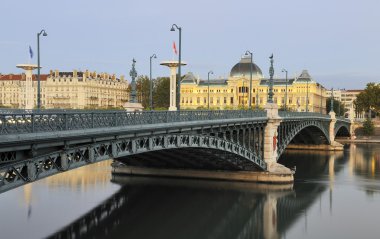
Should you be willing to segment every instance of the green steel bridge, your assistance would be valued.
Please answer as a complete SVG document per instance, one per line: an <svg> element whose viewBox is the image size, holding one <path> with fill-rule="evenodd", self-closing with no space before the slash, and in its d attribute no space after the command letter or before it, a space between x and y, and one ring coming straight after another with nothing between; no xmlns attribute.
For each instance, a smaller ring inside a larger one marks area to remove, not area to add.
<svg viewBox="0 0 380 239"><path fill-rule="evenodd" d="M289 143L302 144L331 144L337 136L350 136L351 120L317 113L280 111L275 116L264 110L176 111L148 111L142 112L108 111L43 110L39 111L17 110L0 110L0 193L33 181L61 172L104 160L113 159L132 166L163 168L198 169L240 171L267 171L268 158L278 159Z"/></svg>

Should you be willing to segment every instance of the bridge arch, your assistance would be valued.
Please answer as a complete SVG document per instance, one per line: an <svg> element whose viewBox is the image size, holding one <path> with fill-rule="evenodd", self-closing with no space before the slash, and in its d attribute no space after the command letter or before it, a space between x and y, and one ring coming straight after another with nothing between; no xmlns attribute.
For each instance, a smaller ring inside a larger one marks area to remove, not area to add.
<svg viewBox="0 0 380 239"><path fill-rule="evenodd" d="M350 131L350 129L348 125L342 124L340 125L337 126L339 127L335 127L334 132L335 137L349 137L351 136Z"/></svg>
<svg viewBox="0 0 380 239"><path fill-rule="evenodd" d="M261 170L266 170L266 164L260 154L248 149L237 142L233 142L225 139L206 135L184 134L168 134L166 135L160 135L135 138L121 139L95 143L62 150L32 158L26 161L6 165L6 169L3 169L0 175L0 184L2 184L2 191L6 191L26 183L34 181L61 172L69 170L93 163L113 158L117 160L127 156L141 154L149 152L187 148L208 149L225 152L238 156L240 160L235 158L235 161L230 163L234 164L242 169L255 167Z"/></svg>
<svg viewBox="0 0 380 239"><path fill-rule="evenodd" d="M277 145L278 149L277 154L277 161L281 155L290 143L296 143L329 144L331 143L328 132L329 126L329 120L313 119L306 120L302 121L302 120L295 119L293 120L288 120L281 122L281 123L277 130L278 137Z"/></svg>

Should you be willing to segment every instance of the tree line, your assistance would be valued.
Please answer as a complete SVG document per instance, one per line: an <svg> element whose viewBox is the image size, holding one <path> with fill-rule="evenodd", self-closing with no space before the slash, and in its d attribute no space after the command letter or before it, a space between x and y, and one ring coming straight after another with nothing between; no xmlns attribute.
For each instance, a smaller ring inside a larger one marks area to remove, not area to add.
<svg viewBox="0 0 380 239"><path fill-rule="evenodd" d="M158 110L167 110L169 106L170 102L170 97L169 93L170 87L170 77L159 77L153 80L153 109ZM139 76L136 81L136 91L137 101L143 105L144 109L150 109L150 82L148 76ZM131 85L129 85L127 90L129 94L131 90Z"/></svg>

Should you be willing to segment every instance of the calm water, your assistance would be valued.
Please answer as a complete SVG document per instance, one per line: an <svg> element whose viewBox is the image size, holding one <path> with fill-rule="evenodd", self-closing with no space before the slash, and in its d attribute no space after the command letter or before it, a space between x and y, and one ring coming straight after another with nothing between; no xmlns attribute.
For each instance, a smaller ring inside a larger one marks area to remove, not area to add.
<svg viewBox="0 0 380 239"><path fill-rule="evenodd" d="M85 238L268 238L380 238L380 145L349 145L344 152L316 152L312 153L300 151L287 152L281 160L285 165L297 167L296 182L292 187L246 183L217 182L198 180L175 180L135 177L113 177L110 172L110 161L100 163L64 173L0 194L0 210L1 214L0 231L0 238L66 238L70 237Z"/></svg>

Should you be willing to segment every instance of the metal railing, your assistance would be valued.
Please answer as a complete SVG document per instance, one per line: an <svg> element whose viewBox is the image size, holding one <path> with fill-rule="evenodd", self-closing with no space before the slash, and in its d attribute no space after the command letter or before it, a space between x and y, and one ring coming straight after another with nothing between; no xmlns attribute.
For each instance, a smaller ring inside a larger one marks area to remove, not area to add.
<svg viewBox="0 0 380 239"><path fill-rule="evenodd" d="M21 110L10 112L0 112L0 135L5 135L25 133L48 132L85 129L124 126L180 122L197 121L225 119L252 118L266 117L266 112L257 110L225 110L211 111L205 110L183 111L151 111L137 112L115 111L92 111L78 110L74 111L70 110L52 110L30 111Z"/></svg>
<svg viewBox="0 0 380 239"><path fill-rule="evenodd" d="M294 118L311 117L317 117L330 118L330 116L329 115L321 114L317 112L302 112L284 111L279 111L279 116L285 118Z"/></svg>

